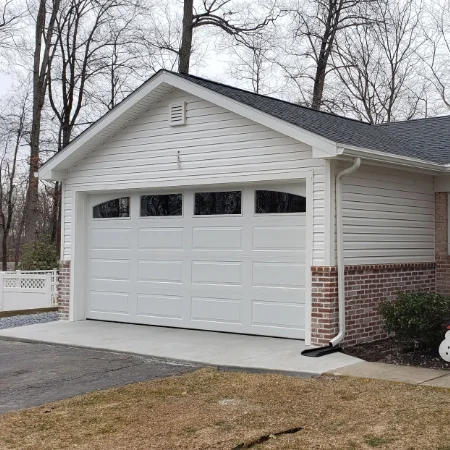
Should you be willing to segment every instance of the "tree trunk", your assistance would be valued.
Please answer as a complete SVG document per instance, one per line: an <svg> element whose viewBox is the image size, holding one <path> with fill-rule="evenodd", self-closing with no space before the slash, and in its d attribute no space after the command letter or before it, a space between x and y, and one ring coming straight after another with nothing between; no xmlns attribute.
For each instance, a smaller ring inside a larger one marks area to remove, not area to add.
<svg viewBox="0 0 450 450"><path fill-rule="evenodd" d="M189 72L190 59L192 50L193 28L193 0L184 0L184 9L183 20L182 41L181 46L179 50L179 61L178 72L181 73L188 74Z"/></svg>
<svg viewBox="0 0 450 450"><path fill-rule="evenodd" d="M20 220L18 229L16 231L17 234L16 239L15 245L14 260L14 268L16 271L19 265L22 241L22 237L24 228L25 218L25 212L23 212Z"/></svg>
<svg viewBox="0 0 450 450"><path fill-rule="evenodd" d="M52 224L51 241L55 243L57 253L60 254L61 244L61 236L62 200L62 184L56 181L53 198L52 213ZM67 119L62 126L62 135L61 150L65 148L70 142L73 126L72 127ZM65 117L69 117L69 113L66 111Z"/></svg>
<svg viewBox="0 0 450 450"><path fill-rule="evenodd" d="M59 255L61 240L61 184L56 181L53 198L52 213L52 224L51 241L55 243L56 249Z"/></svg>
<svg viewBox="0 0 450 450"><path fill-rule="evenodd" d="M52 36L56 20L56 16L59 9L60 0L53 0L51 14L47 27L46 22L47 13L46 8L46 0L40 0L38 12L36 19L35 32L35 46L33 58L33 99L32 124L30 138L30 154L28 184L25 206L25 217L24 226L25 230L24 243L32 242L36 237L37 227L38 195L39 181L35 174L38 170L40 165L40 135L42 110L44 105L47 86L47 77L50 60L50 48L52 41ZM44 41L44 48L41 47Z"/></svg>
<svg viewBox="0 0 450 450"><path fill-rule="evenodd" d="M314 85L312 99L311 108L316 110L320 110L322 102L324 88L325 82L326 68L326 64L321 60L319 60L316 70L314 81Z"/></svg>
<svg viewBox="0 0 450 450"><path fill-rule="evenodd" d="M311 107L316 110L320 110L322 103L328 60L332 50L337 32L339 28L340 18L344 2L344 0L330 0L325 26L324 32L321 39L321 43L316 70Z"/></svg>
<svg viewBox="0 0 450 450"><path fill-rule="evenodd" d="M31 242L35 239L36 233L36 221L38 205L38 179L35 174L39 168L39 149L40 135L41 117L43 104L42 87L40 69L42 41L42 35L45 28L46 10L46 0L40 0L39 8L36 21L35 34L35 47L33 65L33 100L32 123L30 138L30 154L28 184L25 206L25 237L24 239L25 243Z"/></svg>
<svg viewBox="0 0 450 450"><path fill-rule="evenodd" d="M2 271L7 271L8 269L8 234L4 231L2 238Z"/></svg>

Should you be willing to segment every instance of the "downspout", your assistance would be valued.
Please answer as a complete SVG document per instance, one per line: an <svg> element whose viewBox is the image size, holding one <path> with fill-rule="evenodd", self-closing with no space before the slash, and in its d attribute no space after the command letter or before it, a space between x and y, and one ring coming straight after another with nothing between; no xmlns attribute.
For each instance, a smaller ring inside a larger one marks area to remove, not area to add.
<svg viewBox="0 0 450 450"><path fill-rule="evenodd" d="M336 260L337 258L338 280L338 290L339 332L330 342L330 346L335 347L341 343L344 338L346 329L345 322L345 271L343 249L343 229L342 206L342 178L345 176L353 173L359 169L362 160L358 157L356 157L352 166L339 172L336 177L335 187L336 189L336 215L337 249Z"/></svg>

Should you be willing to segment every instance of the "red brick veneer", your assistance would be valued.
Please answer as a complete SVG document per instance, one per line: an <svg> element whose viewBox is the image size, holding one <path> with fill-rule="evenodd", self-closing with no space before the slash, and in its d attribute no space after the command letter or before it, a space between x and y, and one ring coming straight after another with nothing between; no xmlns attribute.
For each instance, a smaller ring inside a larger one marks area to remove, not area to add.
<svg viewBox="0 0 450 450"><path fill-rule="evenodd" d="M436 292L446 295L450 295L450 257L448 254L448 193L435 193L435 246L436 268Z"/></svg>
<svg viewBox="0 0 450 450"><path fill-rule="evenodd" d="M435 290L435 263L407 263L399 264L345 266L346 313L346 335L343 344L350 346L387 337L378 308L381 301L387 298L393 298L398 291ZM332 337L336 336L338 329L338 306L337 267L312 266L312 345L326 345Z"/></svg>
<svg viewBox="0 0 450 450"><path fill-rule="evenodd" d="M62 320L69 320L70 291L70 261L61 261L58 279L58 306L59 318Z"/></svg>

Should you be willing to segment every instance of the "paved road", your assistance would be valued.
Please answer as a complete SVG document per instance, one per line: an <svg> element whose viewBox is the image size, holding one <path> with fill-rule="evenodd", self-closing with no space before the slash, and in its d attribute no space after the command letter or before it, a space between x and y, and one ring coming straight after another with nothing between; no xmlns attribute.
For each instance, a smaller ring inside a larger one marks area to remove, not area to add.
<svg viewBox="0 0 450 450"><path fill-rule="evenodd" d="M179 374L194 370L200 366L181 363L169 362L150 358L118 353L35 343L27 343L0 339L0 413L36 406L49 402L62 399L97 390Z"/></svg>

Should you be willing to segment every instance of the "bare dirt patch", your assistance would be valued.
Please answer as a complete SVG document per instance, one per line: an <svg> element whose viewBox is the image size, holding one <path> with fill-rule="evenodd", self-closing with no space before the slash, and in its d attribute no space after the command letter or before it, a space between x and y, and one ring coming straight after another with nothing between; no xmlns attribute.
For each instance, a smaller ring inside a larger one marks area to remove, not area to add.
<svg viewBox="0 0 450 450"><path fill-rule="evenodd" d="M187 374L93 393L31 409L0 416L0 449L81 449L85 450L124 449L171 449L230 449L241 448L289 450L296 449L426 449L441 450L450 449L450 390L430 388L374 380L328 377L306 380L277 375L219 372L213 369L203 369Z"/></svg>

